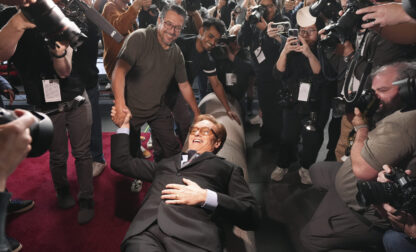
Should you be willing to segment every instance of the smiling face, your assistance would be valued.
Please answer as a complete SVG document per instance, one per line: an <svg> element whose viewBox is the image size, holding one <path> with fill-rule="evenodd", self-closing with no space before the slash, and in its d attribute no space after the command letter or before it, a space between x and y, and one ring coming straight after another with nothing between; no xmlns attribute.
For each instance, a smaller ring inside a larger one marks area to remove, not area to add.
<svg viewBox="0 0 416 252"><path fill-rule="evenodd" d="M212 152L221 145L221 141L216 137L214 133L217 129L215 125L210 121L206 120L202 120L194 124L191 129L188 139L188 149L197 151L197 153L201 154L205 152ZM205 127L209 129L208 131L204 131Z"/></svg>
<svg viewBox="0 0 416 252"><path fill-rule="evenodd" d="M158 23L158 34L157 32L159 42L163 48L167 49L179 36L184 23L184 18L173 10L170 10L166 12L166 16L162 20L159 16Z"/></svg>
<svg viewBox="0 0 416 252"><path fill-rule="evenodd" d="M201 27L199 33L199 37L198 37L204 50L209 51L213 49L216 45L221 36L221 35L217 29L213 25L208 28L209 29Z"/></svg>

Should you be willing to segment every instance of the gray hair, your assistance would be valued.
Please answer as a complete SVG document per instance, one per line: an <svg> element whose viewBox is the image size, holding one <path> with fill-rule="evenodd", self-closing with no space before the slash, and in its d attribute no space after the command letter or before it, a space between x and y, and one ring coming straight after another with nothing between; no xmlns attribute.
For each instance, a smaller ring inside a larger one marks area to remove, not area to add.
<svg viewBox="0 0 416 252"><path fill-rule="evenodd" d="M180 6L175 4L167 4L162 10L159 16L162 21L165 17L167 12L171 10L172 11L176 12L176 13L184 18L185 21L187 16L187 15L185 10Z"/></svg>

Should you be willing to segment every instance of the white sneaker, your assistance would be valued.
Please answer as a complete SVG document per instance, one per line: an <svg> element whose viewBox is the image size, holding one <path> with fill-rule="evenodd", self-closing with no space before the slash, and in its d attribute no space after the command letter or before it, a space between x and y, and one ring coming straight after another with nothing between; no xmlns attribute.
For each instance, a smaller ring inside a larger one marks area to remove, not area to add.
<svg viewBox="0 0 416 252"><path fill-rule="evenodd" d="M92 165L92 169L93 177L95 177L101 174L105 168L107 164L108 163L93 162Z"/></svg>
<svg viewBox="0 0 416 252"><path fill-rule="evenodd" d="M104 86L104 90L108 91L112 89L111 83L107 83L105 87Z"/></svg>
<svg viewBox="0 0 416 252"><path fill-rule="evenodd" d="M276 166L276 167L272 173L271 174L271 179L277 182L281 181L284 177L286 173L287 175L288 169L286 168L282 168L278 166Z"/></svg>
<svg viewBox="0 0 416 252"><path fill-rule="evenodd" d="M152 141L152 137L149 137L149 139L147 143L147 149L152 149L153 147Z"/></svg>
<svg viewBox="0 0 416 252"><path fill-rule="evenodd" d="M258 115L256 115L256 116L250 119L249 120L249 121L251 125L255 125L260 124L258 125L262 126L263 122L261 117Z"/></svg>
<svg viewBox="0 0 416 252"><path fill-rule="evenodd" d="M301 180L301 183L306 185L310 185L312 184L312 180L311 179L309 170L302 167L301 167L298 172Z"/></svg>

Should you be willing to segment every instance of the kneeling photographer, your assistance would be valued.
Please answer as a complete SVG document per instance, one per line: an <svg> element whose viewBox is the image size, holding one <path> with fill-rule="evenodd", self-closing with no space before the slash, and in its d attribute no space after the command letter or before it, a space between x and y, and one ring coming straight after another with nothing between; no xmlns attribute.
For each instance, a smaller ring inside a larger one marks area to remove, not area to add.
<svg viewBox="0 0 416 252"><path fill-rule="evenodd" d="M10 61L14 63L19 73L23 83L28 103L34 106L35 110L49 114L54 126L53 138L50 150L50 168L57 196L58 207L65 209L75 206L76 202L70 192L67 174L68 140L69 135L75 162L80 190L78 195L80 206L78 214L78 223L83 224L88 222L94 217L92 171L92 160L90 150L90 141L92 118L91 107L85 91L86 79L85 69L87 69L84 55L92 52L86 48L80 47L75 53L72 48L81 45L80 38L84 36L76 25L67 19L61 10L50 0L42 0L33 5L33 9L23 9L22 12L32 21L36 23L38 28L28 29L24 32ZM39 24L47 24L50 32L65 19L73 25L77 33L71 32L68 37L43 33ZM9 20L17 11L14 7L0 12L1 20ZM52 16L42 15L39 7L50 7L56 15ZM84 23L79 26L86 28Z"/></svg>
<svg viewBox="0 0 416 252"><path fill-rule="evenodd" d="M289 36L275 66L274 71L276 79L282 81L282 87L277 100L282 109L283 116L281 136L281 149L277 166L271 175L271 178L276 181L282 180L291 164L295 162L300 154L300 166L299 173L302 184L311 184L311 182L308 169L315 161L323 141L323 131L329 116L330 104L327 81L322 73L322 64L317 57L318 35L318 30L324 26L323 21L319 18L312 17L309 13L308 7L304 7L297 12L297 22L299 26L299 30L295 29L289 30ZM302 150L299 154L298 148L299 138L302 137ZM291 34L293 30L295 34Z"/></svg>
<svg viewBox="0 0 416 252"><path fill-rule="evenodd" d="M367 122L359 108L355 108L352 123L357 133L351 149L351 155L344 163L332 162L322 162L314 164L310 170L311 178L314 185L327 190L326 194L316 210L312 218L301 232L301 239L304 246L312 251L328 251L336 249L346 249L353 250L372 249L381 250L383 233L390 228L389 222L378 214L374 207L360 205L356 196L358 192L357 181L375 181L384 164L390 164L395 167L407 168L416 161L416 112L414 102L416 96L414 79L416 75L416 62L398 62L380 68L372 74L372 87L380 101L377 113L381 113L385 117L377 123L374 129L369 130ZM405 85L393 85L393 82L405 79Z"/></svg>

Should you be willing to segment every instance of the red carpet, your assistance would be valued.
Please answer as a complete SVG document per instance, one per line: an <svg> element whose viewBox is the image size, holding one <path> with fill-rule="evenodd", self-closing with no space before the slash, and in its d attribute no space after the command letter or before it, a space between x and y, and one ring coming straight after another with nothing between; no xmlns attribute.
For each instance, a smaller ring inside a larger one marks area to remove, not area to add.
<svg viewBox="0 0 416 252"><path fill-rule="evenodd" d="M89 223L82 226L77 223L78 205L68 210L62 210L57 207L55 192L49 169L49 152L40 157L25 159L13 174L9 178L7 186L14 198L35 200L35 207L28 212L18 215L9 216L6 229L8 235L20 241L23 245L23 252L34 251L110 251L119 251L120 244L127 230L130 221L136 213L150 184L145 183L141 192L137 194L130 192L131 180L113 171L110 167L106 167L102 174L94 179L95 197L95 218ZM76 198L78 189L73 157L69 154L68 165L68 174L72 195ZM108 164L110 163L110 137L112 133L103 133L103 146L105 158ZM145 132L146 143L150 134Z"/></svg>

